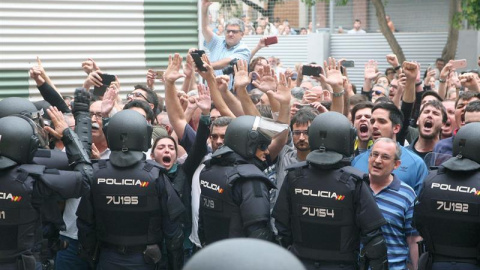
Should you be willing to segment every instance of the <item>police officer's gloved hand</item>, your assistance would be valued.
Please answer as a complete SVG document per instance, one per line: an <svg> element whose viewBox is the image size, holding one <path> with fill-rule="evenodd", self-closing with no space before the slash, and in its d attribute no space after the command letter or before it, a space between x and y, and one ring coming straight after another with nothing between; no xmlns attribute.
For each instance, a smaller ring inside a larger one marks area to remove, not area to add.
<svg viewBox="0 0 480 270"><path fill-rule="evenodd" d="M91 94L88 92L83 88L77 88L75 91L74 96L74 100L72 103L72 110L73 114L75 114L79 112L89 112L89 108L90 104Z"/></svg>

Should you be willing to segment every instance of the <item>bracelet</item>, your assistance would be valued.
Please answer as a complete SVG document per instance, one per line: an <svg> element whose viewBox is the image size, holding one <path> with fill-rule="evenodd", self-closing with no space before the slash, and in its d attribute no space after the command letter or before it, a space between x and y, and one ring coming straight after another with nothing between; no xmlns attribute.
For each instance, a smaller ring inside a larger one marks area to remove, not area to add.
<svg viewBox="0 0 480 270"><path fill-rule="evenodd" d="M420 86L422 83L422 81L418 82L417 83L416 81L415 86Z"/></svg>
<svg viewBox="0 0 480 270"><path fill-rule="evenodd" d="M346 90L343 90L340 92L335 93L337 92L333 92L333 97L340 97L344 95L345 91Z"/></svg>
<svg viewBox="0 0 480 270"><path fill-rule="evenodd" d="M446 79L443 79L439 78L439 82L442 83L446 83Z"/></svg>
<svg viewBox="0 0 480 270"><path fill-rule="evenodd" d="M400 69L401 67L401 65L399 65L395 67L394 70L396 71Z"/></svg>

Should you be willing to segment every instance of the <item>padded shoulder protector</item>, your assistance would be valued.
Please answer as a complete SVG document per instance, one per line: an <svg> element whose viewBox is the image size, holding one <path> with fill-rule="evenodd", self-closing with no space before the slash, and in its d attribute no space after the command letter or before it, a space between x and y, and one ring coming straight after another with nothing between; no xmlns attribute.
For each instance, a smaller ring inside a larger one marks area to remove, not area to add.
<svg viewBox="0 0 480 270"><path fill-rule="evenodd" d="M81 173L77 171L63 171L55 170L50 173L46 173L40 176L40 178L45 185L52 190L59 194L62 198L66 199L71 198L78 198L84 194L88 190L88 184L84 181Z"/></svg>
<svg viewBox="0 0 480 270"><path fill-rule="evenodd" d="M295 163L290 165L285 168L285 170L290 171L292 171L298 168L305 168L309 166L310 165L306 162L308 161L303 161L301 162Z"/></svg>
<svg viewBox="0 0 480 270"><path fill-rule="evenodd" d="M363 181L368 182L368 174L365 173L351 166L347 166L340 169L340 172L342 172L338 179L340 181L345 182L350 178L354 180L355 182L359 181Z"/></svg>
<svg viewBox="0 0 480 270"><path fill-rule="evenodd" d="M30 175L37 176L43 175L45 171L46 167L44 165L28 164L23 164L18 167L18 170L24 171Z"/></svg>
<svg viewBox="0 0 480 270"><path fill-rule="evenodd" d="M276 187L274 183L261 171L255 165L251 164L242 164L232 167L232 168L229 173L227 183L231 186L233 186L236 181L241 178L246 179L251 178L255 178L261 180L267 185L268 189L276 189Z"/></svg>

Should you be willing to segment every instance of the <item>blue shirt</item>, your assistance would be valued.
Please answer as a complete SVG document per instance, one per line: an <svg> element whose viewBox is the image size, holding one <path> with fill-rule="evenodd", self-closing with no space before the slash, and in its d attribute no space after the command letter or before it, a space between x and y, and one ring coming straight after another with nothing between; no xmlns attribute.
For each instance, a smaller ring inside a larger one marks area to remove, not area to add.
<svg viewBox="0 0 480 270"><path fill-rule="evenodd" d="M387 223L381 227L387 245L388 261L390 270L402 270L407 269L406 263L409 256L409 249L406 237L411 236L418 236L419 234L412 226L413 211L414 203L416 197L415 193L411 187L404 183L394 176L392 183L376 194L372 191L372 194Z"/></svg>
<svg viewBox="0 0 480 270"><path fill-rule="evenodd" d="M423 180L425 179L428 174L428 169L424 161L417 155L406 148L400 145L402 151L401 160L401 165L392 172L399 179L414 189L415 193L419 194L422 187ZM371 150L370 148L369 150L355 157L355 158L352 162L352 166L368 174L368 160Z"/></svg>
<svg viewBox="0 0 480 270"><path fill-rule="evenodd" d="M210 62L215 62L225 58L244 60L248 63L250 60L251 52L247 45L241 41L236 45L232 47L228 48L225 39L220 37L214 34L212 38L208 43L204 41L204 45L210 52L209 56ZM215 70L216 76L223 75L222 70ZM233 84L233 77L231 74L230 77L229 88L231 88Z"/></svg>

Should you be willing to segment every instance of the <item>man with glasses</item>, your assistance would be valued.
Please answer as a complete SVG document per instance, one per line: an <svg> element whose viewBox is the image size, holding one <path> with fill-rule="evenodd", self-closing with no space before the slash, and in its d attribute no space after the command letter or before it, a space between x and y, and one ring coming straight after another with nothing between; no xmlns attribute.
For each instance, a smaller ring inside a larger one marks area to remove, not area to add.
<svg viewBox="0 0 480 270"><path fill-rule="evenodd" d="M420 240L419 233L412 227L413 211L414 203L416 196L412 188L398 179L392 172L401 165L400 159L402 151L400 145L390 138L379 138L375 142L370 153L368 160L370 187L373 196L387 223L380 227L386 239L389 269L407 269L407 260L409 257L413 265L413 269L417 269L418 255L418 250L417 241Z"/></svg>
<svg viewBox="0 0 480 270"><path fill-rule="evenodd" d="M389 97L389 89L379 84L375 84L372 88L372 102L375 103L378 98L383 97Z"/></svg>
<svg viewBox="0 0 480 270"><path fill-rule="evenodd" d="M127 98L128 102L129 102L136 99L142 100L148 102L155 115L157 115L161 111L157 111L158 107L158 98L154 91L147 87L148 86L140 85L136 85L135 84L134 89L131 93L127 94Z"/></svg>
<svg viewBox="0 0 480 270"><path fill-rule="evenodd" d="M211 65L216 71L216 75L223 75L221 70L229 65L231 61L235 59L249 61L251 53L247 46L241 40L244 35L245 26L242 20L235 18L228 20L225 27L225 38L222 38L214 34L208 23L208 8L212 3L207 0L202 0L202 33L205 40L204 46L210 51L209 60L210 58Z"/></svg>

